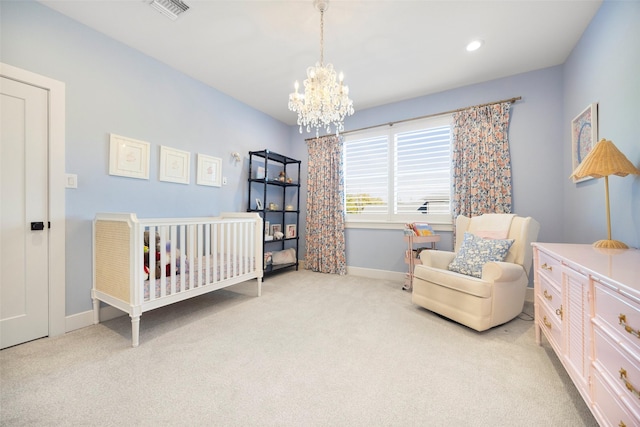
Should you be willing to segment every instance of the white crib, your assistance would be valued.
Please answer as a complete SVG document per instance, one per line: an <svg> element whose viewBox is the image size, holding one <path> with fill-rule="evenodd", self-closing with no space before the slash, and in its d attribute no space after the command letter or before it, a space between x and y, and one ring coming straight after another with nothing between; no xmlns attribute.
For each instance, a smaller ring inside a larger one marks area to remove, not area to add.
<svg viewBox="0 0 640 427"><path fill-rule="evenodd" d="M93 224L93 284L92 295L94 311L94 324L99 323L99 309L101 301L128 313L131 318L133 347L139 346L139 325L141 313L252 279L257 279L257 295L260 297L263 273L262 236L263 221L257 213L223 213L221 217L173 219L139 219L133 213L101 213L96 215ZM144 236L147 230L149 238L147 258L145 252ZM156 246L159 240L160 250L156 257ZM148 265L148 274L145 270L145 261ZM162 267L157 269L158 262Z"/></svg>

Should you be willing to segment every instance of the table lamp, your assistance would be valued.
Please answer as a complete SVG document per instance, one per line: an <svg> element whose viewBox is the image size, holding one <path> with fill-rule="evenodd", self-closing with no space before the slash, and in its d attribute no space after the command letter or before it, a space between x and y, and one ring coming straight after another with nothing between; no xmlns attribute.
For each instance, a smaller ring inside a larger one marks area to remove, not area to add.
<svg viewBox="0 0 640 427"><path fill-rule="evenodd" d="M632 174L640 175L640 170L635 167L615 146L612 142L603 138L596 144L578 167L573 172L570 178L580 179L589 176L596 178L605 177L606 205L608 239L595 242L593 246L599 248L611 248L626 249L629 247L622 242L611 239L611 232L608 179L608 175L617 175L623 177Z"/></svg>

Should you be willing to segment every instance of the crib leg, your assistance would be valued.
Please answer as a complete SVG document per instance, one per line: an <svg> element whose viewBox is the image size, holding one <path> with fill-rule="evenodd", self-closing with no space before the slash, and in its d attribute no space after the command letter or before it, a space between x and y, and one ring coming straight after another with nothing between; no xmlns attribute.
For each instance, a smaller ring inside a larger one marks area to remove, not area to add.
<svg viewBox="0 0 640 427"><path fill-rule="evenodd" d="M258 277L257 280L257 296L260 297L261 295L262 282L262 278Z"/></svg>
<svg viewBox="0 0 640 427"><path fill-rule="evenodd" d="M130 315L131 319L132 329L132 347L138 347L139 343L139 331L140 319L140 315Z"/></svg>
<svg viewBox="0 0 640 427"><path fill-rule="evenodd" d="M94 324L98 324L100 319L99 316L100 302L101 301L94 297L93 300L93 322Z"/></svg>

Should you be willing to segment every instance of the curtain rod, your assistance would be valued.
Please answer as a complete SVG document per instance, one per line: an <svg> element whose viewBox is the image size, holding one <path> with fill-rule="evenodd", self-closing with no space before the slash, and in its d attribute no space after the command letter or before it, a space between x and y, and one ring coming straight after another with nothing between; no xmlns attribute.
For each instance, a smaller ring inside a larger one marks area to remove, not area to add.
<svg viewBox="0 0 640 427"><path fill-rule="evenodd" d="M470 106L447 111L444 112L431 114L412 118L400 120L393 122L383 123L385 124L374 125L357 129L346 131L341 133L341 135L352 133L384 126L393 126L393 125L410 121L424 119L443 115L447 114L451 114L469 109L470 108L477 108L506 102L515 103L523 98L519 96L511 98L487 103ZM305 141L309 141L315 139L315 137L311 138L306 138Z"/></svg>

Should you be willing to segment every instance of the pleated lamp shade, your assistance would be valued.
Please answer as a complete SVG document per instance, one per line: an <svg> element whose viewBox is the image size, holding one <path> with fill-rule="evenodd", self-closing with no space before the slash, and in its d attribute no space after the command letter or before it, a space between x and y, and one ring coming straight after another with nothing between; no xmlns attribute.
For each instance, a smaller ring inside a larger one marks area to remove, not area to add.
<svg viewBox="0 0 640 427"><path fill-rule="evenodd" d="M570 178L580 179L589 176L596 178L605 178L605 182L607 215L608 239L595 242L593 246L600 248L612 248L625 249L629 247L622 242L611 239L611 232L608 181L608 175L615 175L624 177L630 174L640 175L640 170L633 165L615 146L611 141L602 138L592 149L582 162L573 172Z"/></svg>

